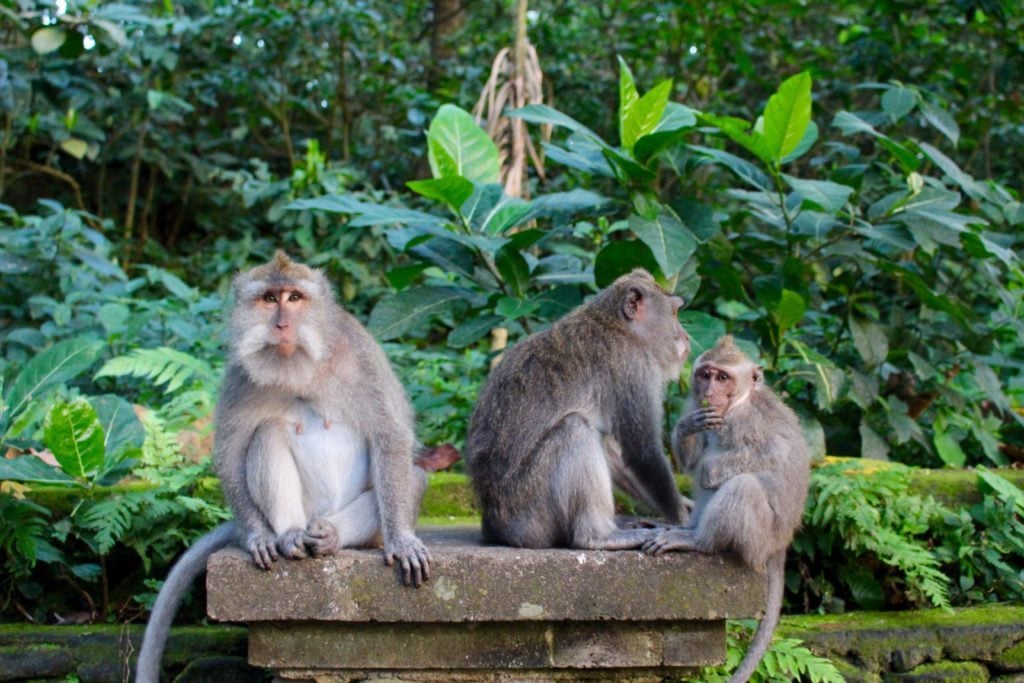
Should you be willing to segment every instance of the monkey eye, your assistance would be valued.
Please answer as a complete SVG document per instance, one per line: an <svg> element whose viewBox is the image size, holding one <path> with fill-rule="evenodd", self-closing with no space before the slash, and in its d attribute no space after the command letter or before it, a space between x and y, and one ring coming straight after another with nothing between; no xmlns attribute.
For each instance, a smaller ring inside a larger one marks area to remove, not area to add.
<svg viewBox="0 0 1024 683"><path fill-rule="evenodd" d="M709 370L705 370L700 374L701 378L707 380L711 378L711 373Z"/></svg>
<svg viewBox="0 0 1024 683"><path fill-rule="evenodd" d="M718 381L723 382L725 382L729 380L729 375L723 372L720 372L717 377Z"/></svg>
<svg viewBox="0 0 1024 683"><path fill-rule="evenodd" d="M271 303L276 303L278 300L275 294L270 292L266 292L262 297L264 302Z"/></svg>
<svg viewBox="0 0 1024 683"><path fill-rule="evenodd" d="M302 294L298 292L291 292L288 297L288 302L295 302L299 301L304 298Z"/></svg>

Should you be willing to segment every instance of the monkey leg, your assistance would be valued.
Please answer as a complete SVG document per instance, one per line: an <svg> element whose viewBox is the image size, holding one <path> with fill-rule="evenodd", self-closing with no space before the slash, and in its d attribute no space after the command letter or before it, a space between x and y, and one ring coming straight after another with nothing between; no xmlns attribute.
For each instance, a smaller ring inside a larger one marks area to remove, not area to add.
<svg viewBox="0 0 1024 683"><path fill-rule="evenodd" d="M371 489L364 492L338 511L313 520L303 539L314 555L332 555L342 548L358 548L378 545L382 542L380 517L378 511L375 491Z"/></svg>
<svg viewBox="0 0 1024 683"><path fill-rule="evenodd" d="M550 492L560 523L569 546L574 548L611 550L637 548L655 535L654 529L619 529L615 523L612 487L612 475L606 455L605 439L581 414L569 414L549 432L538 446L537 459L555 463L550 484Z"/></svg>
<svg viewBox="0 0 1024 683"><path fill-rule="evenodd" d="M255 432L247 453L247 484L253 499L276 536L276 545L281 554L292 559L299 559L307 556L303 537L309 521L304 505L303 488L299 472L290 445L288 429L292 426L281 420L263 423Z"/></svg>
<svg viewBox="0 0 1024 683"><path fill-rule="evenodd" d="M726 481L711 498L702 512L695 533L695 549L705 552L733 551L737 553L746 564L758 571L764 571L769 558L777 549L775 541L775 514L765 494L764 488L754 474L740 474Z"/></svg>

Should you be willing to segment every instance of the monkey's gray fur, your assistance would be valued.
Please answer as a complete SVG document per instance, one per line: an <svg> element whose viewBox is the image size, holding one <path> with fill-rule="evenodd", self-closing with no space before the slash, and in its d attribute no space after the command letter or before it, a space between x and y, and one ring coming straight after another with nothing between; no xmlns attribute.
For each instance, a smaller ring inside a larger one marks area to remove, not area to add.
<svg viewBox="0 0 1024 683"><path fill-rule="evenodd" d="M180 599L213 552L233 542L248 550L257 565L267 569L279 554L293 559L332 554L343 548L383 545L385 562L399 564L404 583L418 585L429 577L429 552L413 531L426 477L413 466L414 437L412 409L380 346L357 320L335 303L332 288L322 273L292 261L280 251L271 262L238 275L232 284L235 300L230 323L230 354L215 415L214 463L235 519L198 540L172 568L149 620L137 668L137 682L157 683L165 640Z"/></svg>
<svg viewBox="0 0 1024 683"><path fill-rule="evenodd" d="M677 376L689 350L689 340L678 321L677 312L683 300L665 294L647 272L638 269L620 279L547 330L531 335L507 351L484 385L472 415L463 456L483 511L483 534L488 542L531 548L563 546L593 549L618 549L638 547L655 533L648 529L618 529L614 519L612 482L677 524L686 518L686 502L677 492L662 446L661 425L665 384Z"/></svg>
<svg viewBox="0 0 1024 683"><path fill-rule="evenodd" d="M702 354L694 364L689 410L673 429L672 447L693 481L695 507L687 527L669 530L645 545L645 551L656 554L671 550L695 550L708 553L733 552L752 568L767 573L767 608L743 661L730 679L731 683L747 681L768 648L780 616L784 590L784 570L786 550L802 518L809 484L810 454L796 415L763 383L761 368L748 359L734 344L731 337L724 337L714 348Z"/></svg>

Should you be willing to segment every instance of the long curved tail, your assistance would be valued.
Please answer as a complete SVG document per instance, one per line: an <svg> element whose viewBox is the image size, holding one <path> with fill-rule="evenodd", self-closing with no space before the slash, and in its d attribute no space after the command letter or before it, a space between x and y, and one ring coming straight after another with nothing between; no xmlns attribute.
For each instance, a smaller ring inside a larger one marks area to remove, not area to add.
<svg viewBox="0 0 1024 683"><path fill-rule="evenodd" d="M208 558L216 551L230 544L235 539L235 522L224 522L197 540L181 557L171 569L165 582L159 593L146 628L136 668L136 683L159 683L160 673L160 663L172 623L182 597L198 576L205 571Z"/></svg>
<svg viewBox="0 0 1024 683"><path fill-rule="evenodd" d="M773 634L779 622L784 592L784 579L786 550L784 549L769 558L766 569L767 577L767 596L765 614L759 624L749 648L739 666L729 679L729 683L746 683L754 672L770 645Z"/></svg>

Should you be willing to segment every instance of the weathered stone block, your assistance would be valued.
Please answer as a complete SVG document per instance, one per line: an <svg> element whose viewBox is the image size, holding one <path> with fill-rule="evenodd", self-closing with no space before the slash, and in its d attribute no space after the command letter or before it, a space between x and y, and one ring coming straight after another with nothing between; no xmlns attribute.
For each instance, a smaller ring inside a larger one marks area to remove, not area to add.
<svg viewBox="0 0 1024 683"><path fill-rule="evenodd" d="M379 551L346 551L329 558L277 562L269 572L254 568L247 554L237 549L222 550L210 559L207 577L208 613L215 619L250 623L250 663L275 670L280 677L326 681L394 676L402 680L489 681L585 679L658 680L667 675L681 675L725 660L725 619L759 616L764 602L764 577L727 558L685 552L656 558L634 551L527 550L481 544L479 527L429 529L420 533L432 552L432 579L419 590L398 586L395 570L384 566Z"/></svg>
<svg viewBox="0 0 1024 683"><path fill-rule="evenodd" d="M481 544L478 527L424 530L421 535L432 553L432 580L418 590L398 586L395 570L384 566L379 550L349 550L332 557L297 561L278 560L269 572L257 569L244 551L229 548L214 555L208 564L208 614L216 620L246 622L304 620L360 622L430 622L715 620L758 616L764 603L764 577L728 558L683 552L653 558L636 551L585 551L561 549L529 550Z"/></svg>

